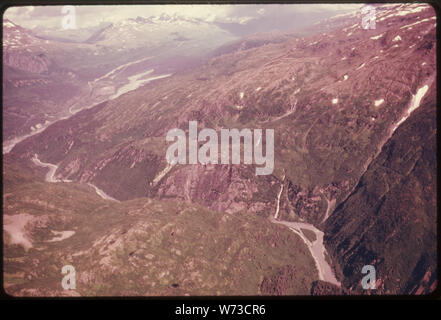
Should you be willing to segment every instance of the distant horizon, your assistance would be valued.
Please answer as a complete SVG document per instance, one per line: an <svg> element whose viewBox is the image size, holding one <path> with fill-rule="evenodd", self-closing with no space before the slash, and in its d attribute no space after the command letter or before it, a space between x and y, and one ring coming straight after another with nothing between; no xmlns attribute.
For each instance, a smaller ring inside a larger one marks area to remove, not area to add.
<svg viewBox="0 0 441 320"><path fill-rule="evenodd" d="M287 21L291 22L293 27L299 24L312 24L322 19L349 12L360 8L365 4L261 4L257 5L251 4L237 5L168 5L164 6L148 5L126 5L110 6L88 5L75 6L77 29L84 29L97 27L103 24L120 22L127 19L141 17L146 18L160 16L164 14L177 17L198 19L208 23L231 24L245 25L266 21L266 25L274 26L269 31L278 30L277 27L287 23ZM32 6L10 7L5 10L3 17L22 27L29 29L47 29L62 30L60 20L63 16L61 5L52 5L48 6ZM305 19L306 15L310 17Z"/></svg>

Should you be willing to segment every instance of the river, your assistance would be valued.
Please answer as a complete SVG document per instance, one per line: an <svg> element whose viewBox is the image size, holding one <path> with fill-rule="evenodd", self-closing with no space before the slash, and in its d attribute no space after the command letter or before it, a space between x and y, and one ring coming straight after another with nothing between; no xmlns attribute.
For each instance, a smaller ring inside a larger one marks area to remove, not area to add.
<svg viewBox="0 0 441 320"><path fill-rule="evenodd" d="M66 182L64 183L72 182L72 180L63 179L59 179L55 178L55 174L57 169L58 169L58 165L50 164L52 163L47 163L40 161L37 154L36 153L32 159L32 160L36 165L40 167L49 168L49 170L46 175L45 180L45 181L53 183L58 182ZM94 188L95 192L102 198L106 200L119 201L112 197L108 195L102 190L98 188L98 187L91 183L87 183L90 187Z"/></svg>
<svg viewBox="0 0 441 320"><path fill-rule="evenodd" d="M159 79L171 76L171 73L158 75L143 79L141 78L155 71L153 69L148 69L150 70L140 72L127 78L128 79L128 83L118 88L117 92L105 100L112 100L117 98L123 94L132 91L149 82ZM65 116L61 117L56 120L52 121L48 121L39 129L24 135L17 137L15 137L3 142L3 154L7 154L19 143L27 138L42 132L49 126L54 123L61 120L67 119L80 111L85 109L89 109L99 104L99 102L97 102L77 110L73 111L71 106L69 109L70 116ZM131 64L128 64L127 64L114 69L110 73L110 74L123 67ZM105 76L103 76L94 80L92 83L94 83ZM89 84L91 92L94 89ZM132 63L137 63L143 60L139 60ZM108 73L106 76L110 75Z"/></svg>
<svg viewBox="0 0 441 320"><path fill-rule="evenodd" d="M326 249L323 241L324 233L311 224L300 222L292 222L277 220L280 208L280 200L283 189L283 182L285 179L285 174L283 177L281 187L277 197L277 202L275 214L269 218L271 222L277 224L281 224L286 226L300 237L307 246L315 262L319 277L319 279L341 287L340 283L335 276L332 269L326 260ZM316 238L314 241L310 241L303 231L304 230L308 230L314 233ZM329 202L328 204L328 211L329 209Z"/></svg>
<svg viewBox="0 0 441 320"><path fill-rule="evenodd" d="M311 224L301 222L297 222L279 221L271 217L271 222L284 225L288 227L292 231L298 235L304 242L307 246L315 262L319 277L319 279L327 282L331 283L340 287L341 285L339 281L336 278L331 267L325 259L326 249L323 242L324 233L320 230L315 227ZM305 235L302 230L303 229L309 230L314 233L316 237L316 241L310 241Z"/></svg>

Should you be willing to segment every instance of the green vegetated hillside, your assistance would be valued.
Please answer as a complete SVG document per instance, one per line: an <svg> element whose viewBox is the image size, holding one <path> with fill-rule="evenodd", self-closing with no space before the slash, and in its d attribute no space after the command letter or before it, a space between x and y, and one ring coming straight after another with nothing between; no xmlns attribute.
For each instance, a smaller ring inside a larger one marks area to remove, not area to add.
<svg viewBox="0 0 441 320"><path fill-rule="evenodd" d="M119 203L102 199L86 185L75 183L52 183L42 182L31 169L11 161L6 156L4 164L4 222L6 230L10 220L25 213L28 217L28 222L22 233L33 245L25 249L21 244L12 244L8 233L4 232L4 286L7 293L16 296L49 296L78 295L85 296L216 295L265 295L272 294L305 295L309 294L312 283L318 277L313 260L306 246L298 236L284 227L270 223L267 219L251 214L231 214L214 212L197 205L143 198ZM61 286L61 268L65 265L75 266L77 275L76 290L64 291ZM58 237L54 232L75 231L73 235L63 240L48 242Z"/></svg>
<svg viewBox="0 0 441 320"><path fill-rule="evenodd" d="M376 268L377 290L371 290L370 294L428 294L436 288L437 280L437 215L437 191L436 174L437 168L436 151L436 106L435 102L436 90L432 89L423 101L423 105L404 123L397 129L391 139L386 143L378 157L371 164L348 199L339 206L325 224L325 242L340 275L344 286L357 293L367 293L361 288L362 270L363 265L372 265Z"/></svg>

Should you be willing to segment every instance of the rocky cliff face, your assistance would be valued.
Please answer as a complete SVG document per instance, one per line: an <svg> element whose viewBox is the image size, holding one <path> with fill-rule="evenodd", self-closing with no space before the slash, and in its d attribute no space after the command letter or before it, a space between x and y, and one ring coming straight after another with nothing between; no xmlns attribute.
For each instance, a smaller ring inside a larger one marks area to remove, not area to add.
<svg viewBox="0 0 441 320"><path fill-rule="evenodd" d="M17 69L30 72L39 74L48 72L51 63L49 59L43 54L35 55L37 56L31 55L16 55L8 53L3 55L3 60L4 64Z"/></svg>

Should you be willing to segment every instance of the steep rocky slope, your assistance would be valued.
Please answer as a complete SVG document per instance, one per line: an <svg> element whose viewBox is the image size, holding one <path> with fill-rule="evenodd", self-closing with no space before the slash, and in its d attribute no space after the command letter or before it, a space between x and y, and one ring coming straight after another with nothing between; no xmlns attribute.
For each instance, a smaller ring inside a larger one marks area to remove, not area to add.
<svg viewBox="0 0 441 320"><path fill-rule="evenodd" d="M325 224L325 239L334 261L338 261L338 267L343 283L354 292L362 293L360 280L363 276L360 269L365 265L372 265L376 268L377 286L376 293L423 294L432 292L437 286L437 238L436 225L437 217L436 192L437 186L435 173L437 169L436 151L436 91L433 87L423 101L421 107L404 123L398 128L365 173L348 199L339 206Z"/></svg>
<svg viewBox="0 0 441 320"><path fill-rule="evenodd" d="M58 165L54 178L72 180L76 183L92 183L114 198L121 201L121 206L139 201L177 201L182 206L201 206L213 214L245 216L267 223L263 218L277 214L276 219L311 223L325 230L325 240L343 289L329 288L332 292L359 293L359 270L362 265L371 263L379 267L379 293L425 293L433 289L434 261L432 254L436 237L434 228L436 189L433 183L437 172L430 151L434 150L436 26L435 12L430 6L421 4L378 6L377 28L373 30L361 29L359 13L336 18L314 28L322 31L332 24L332 31L305 37L282 37L274 41L264 39L241 42L223 48L216 57L199 67L150 83L138 89L52 124L43 132L20 143L7 156L9 160L32 166L31 159L37 154L41 161ZM165 158L167 146L165 136L168 130L178 127L188 132L188 122L198 120L199 130L206 128L258 128L275 130L275 169L270 176L255 176L255 165L168 165ZM263 278L259 285L262 293L274 294L290 292L295 288L281 284L291 278L297 267L283 266L277 272ZM311 285L301 286L316 294L329 289L321 282ZM398 213L390 208L401 208L406 202L415 207L415 212ZM412 194L414 185L425 187L424 195ZM157 211L168 217L168 209ZM404 240L406 232L413 232L412 236ZM387 241L388 233L396 231ZM415 252L409 255L409 247ZM418 246L411 240L420 241Z"/></svg>
<svg viewBox="0 0 441 320"><path fill-rule="evenodd" d="M84 57L83 48L66 45L62 46L56 42L37 38L29 31L6 19L3 22L3 95L2 99L3 107L3 139L5 140L38 130L44 125L53 120L65 111L66 107L88 93L87 83L66 63L60 61L56 61L55 56L59 55L64 56L65 52L71 51L71 55L80 54Z"/></svg>

